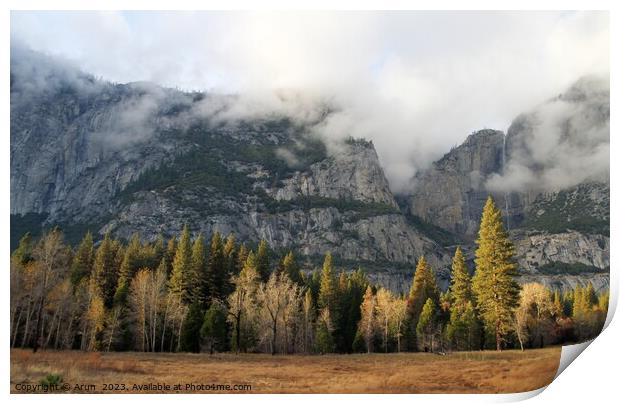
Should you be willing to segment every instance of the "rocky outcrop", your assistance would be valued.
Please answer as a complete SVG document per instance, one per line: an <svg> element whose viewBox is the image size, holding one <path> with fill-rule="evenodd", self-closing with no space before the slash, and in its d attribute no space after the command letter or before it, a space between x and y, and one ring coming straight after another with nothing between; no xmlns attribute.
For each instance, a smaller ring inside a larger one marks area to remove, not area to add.
<svg viewBox="0 0 620 404"><path fill-rule="evenodd" d="M409 199L409 209L412 214L419 217L425 221L466 238L472 238L476 233L484 204L489 193L485 186L487 178L494 173L501 172L503 160L503 153L504 135L501 131L489 130L483 130L471 134L462 145L455 148L414 179L413 192Z"/></svg>
<svg viewBox="0 0 620 404"><path fill-rule="evenodd" d="M594 234L589 235L573 231L557 234L517 231L510 235L514 241L520 269L526 272L534 274L539 273L545 265L558 263L577 264L602 270L608 269L610 265L610 246L608 237Z"/></svg>
<svg viewBox="0 0 620 404"><path fill-rule="evenodd" d="M232 198L213 198L199 206L181 201L200 201L201 195L214 195L214 189L179 191L173 186L163 191L145 191L138 194L134 201L124 207L102 228L102 232L109 231L121 237L129 238L133 232L139 232L149 238L154 238L160 233L171 235L179 232L184 224L188 224L194 233L210 234L215 231L235 234L238 239L252 242L261 239L267 240L274 249L294 248L309 257L316 257L330 251L344 261L374 263L373 266L388 269L401 264L412 266L423 253L435 268L446 268L450 261L443 249L410 226L400 212L386 213L372 211L372 204L369 211L360 212L355 205L349 209L330 207L291 208L281 212L267 212L254 200L239 201ZM169 195L176 195L176 200Z"/></svg>
<svg viewBox="0 0 620 404"><path fill-rule="evenodd" d="M308 170L297 172L290 178L284 180L280 187L267 190L268 194L277 200L293 200L301 197L314 196L336 199L356 200L364 202L379 203L385 204L396 208L397 205L391 192L372 142L350 140L325 160L311 165Z"/></svg>

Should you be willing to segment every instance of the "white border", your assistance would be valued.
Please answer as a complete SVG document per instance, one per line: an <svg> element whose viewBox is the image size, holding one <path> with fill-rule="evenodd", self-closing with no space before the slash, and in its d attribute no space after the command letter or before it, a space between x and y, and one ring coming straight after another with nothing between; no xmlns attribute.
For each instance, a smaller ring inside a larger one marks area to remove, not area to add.
<svg viewBox="0 0 620 404"><path fill-rule="evenodd" d="M604 332L592 342L563 348L562 361L565 369L559 378L547 388L525 393L500 395L395 395L376 397L369 395L294 395L252 395L184 396L183 400L193 402L215 401L238 402L247 397L256 402L283 402L291 400L315 404L317 400L329 399L360 402L373 402L378 399L393 402L455 402L460 403L503 402L518 401L533 397L532 402L597 402L607 402L617 390L617 375L614 371L618 357L619 328L616 322L609 324L617 305L618 285L613 264L616 260L617 252L612 246L611 255L612 266L610 311ZM1 44L5 58L2 64L2 79L0 91L3 95L2 110L5 173L10 172L9 107L9 43L10 9L83 9L87 10L144 9L178 10L209 9L380 9L388 10L409 9L457 10L468 9L512 10L519 9L535 10L568 9L611 10L611 42L616 43L618 30L615 24L615 1L579 1L569 0L561 2L531 0L494 2L490 1L469 1L466 5L457 1L438 1L430 2L394 0L376 1L362 0L358 1L322 0L293 2L282 0L263 1L260 5L248 0L214 1L179 0L172 2L118 0L106 1L97 0L86 2L74 0L55 1L53 5L45 1L16 1L8 0L2 16L5 37ZM8 275L9 233L5 230L0 235L0 245L4 246L5 255L1 262L4 270L4 309L1 313L3 324L8 324L9 291ZM75 395L10 395L11 400L29 402L49 402L82 401L83 397ZM10 368L8 334L5 330L0 336L0 344L5 354L2 372L4 394L9 394ZM613 213L618 194L616 184L617 164L611 158L612 206L611 224L612 234L617 228L617 216ZM2 206L5 213L9 208L10 177L6 175L1 178L3 190ZM611 83L612 93L611 134L615 133L614 124L617 111L613 99L617 89L616 81L612 74ZM158 402L168 400L170 396L149 396L149 401ZM140 395L124 395L122 401L143 400ZM109 400L110 396L98 396L88 395L88 401ZM611 72L616 64L617 53L611 48ZM8 216L3 215L0 219L4 229L9 229ZM588 354L580 356L573 365L567 366L588 346ZM612 156L615 149L615 137L611 136Z"/></svg>

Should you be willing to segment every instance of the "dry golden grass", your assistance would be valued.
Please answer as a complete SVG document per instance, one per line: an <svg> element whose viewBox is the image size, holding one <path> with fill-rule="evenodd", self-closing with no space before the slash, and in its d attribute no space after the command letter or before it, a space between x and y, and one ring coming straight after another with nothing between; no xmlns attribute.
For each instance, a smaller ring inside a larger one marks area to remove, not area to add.
<svg viewBox="0 0 620 404"><path fill-rule="evenodd" d="M134 384L161 383L172 385L177 383L214 384L250 384L252 393L509 393L533 390L548 385L553 379L559 364L560 347L537 350L493 352L462 352L441 356L423 353L334 355L316 356L274 356L259 354L217 354L211 356L207 354L89 353L74 351L44 351L34 354L30 351L11 350L11 391L16 392L15 383L37 383L46 375L52 373L61 374L65 383L96 384L96 392L102 392L102 383L124 383L130 391Z"/></svg>

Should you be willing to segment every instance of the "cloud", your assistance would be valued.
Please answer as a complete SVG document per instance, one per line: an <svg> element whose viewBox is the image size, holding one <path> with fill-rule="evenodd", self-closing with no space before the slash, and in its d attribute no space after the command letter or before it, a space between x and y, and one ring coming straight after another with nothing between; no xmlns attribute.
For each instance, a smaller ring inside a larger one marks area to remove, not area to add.
<svg viewBox="0 0 620 404"><path fill-rule="evenodd" d="M427 166L474 130L487 127L505 130L514 117L558 93L585 74L609 74L609 14L602 12L306 12L11 12L11 35L35 49L68 58L90 73L117 82L145 80L188 90L207 90L211 93L234 94L200 106L204 113L224 119L283 113L304 123L322 121L314 128L331 141L349 136L364 137L373 141L392 188L397 191L409 189L412 174ZM333 109L324 121L326 106Z"/></svg>
<svg viewBox="0 0 620 404"><path fill-rule="evenodd" d="M585 181L609 181L610 164L609 87L609 76L588 76L581 79L563 94L539 106L515 120L508 132L507 143L507 162L504 173L490 177L487 186L490 190L504 192L533 190L538 191L549 191L567 188Z"/></svg>

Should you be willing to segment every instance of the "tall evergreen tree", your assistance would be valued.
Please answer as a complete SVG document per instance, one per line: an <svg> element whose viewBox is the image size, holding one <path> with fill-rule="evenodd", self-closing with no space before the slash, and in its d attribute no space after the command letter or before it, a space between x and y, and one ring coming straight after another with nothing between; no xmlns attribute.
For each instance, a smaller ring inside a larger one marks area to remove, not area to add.
<svg viewBox="0 0 620 404"><path fill-rule="evenodd" d="M200 303L196 301L191 304L184 320L180 336L180 350L186 352L192 352L196 353L200 352L200 333L204 318L202 308Z"/></svg>
<svg viewBox="0 0 620 404"><path fill-rule="evenodd" d="M479 345L479 322L474 309L474 302L470 276L460 247L458 247L453 258L452 269L452 276L450 288L451 303L449 309L449 317L447 329L447 336L453 347L459 350L469 350L473 349Z"/></svg>
<svg viewBox="0 0 620 404"><path fill-rule="evenodd" d="M325 256L322 270L320 280L320 286L318 298L318 305L320 309L327 308L331 310L334 305L334 297L335 293L334 282L332 271L332 255L328 252Z"/></svg>
<svg viewBox="0 0 620 404"><path fill-rule="evenodd" d="M208 280L206 260L205 245L203 236L199 233L192 246L191 270L188 287L190 296L192 301L201 303L203 305L207 303L209 290L208 287Z"/></svg>
<svg viewBox="0 0 620 404"><path fill-rule="evenodd" d="M185 225L182 232L174 258L172 265L172 272L169 286L172 293L181 298L184 303L189 304L191 303L191 297L188 288L188 284L192 268L192 252L189 228Z"/></svg>
<svg viewBox="0 0 620 404"><path fill-rule="evenodd" d="M468 301L464 306L456 306L451 308L450 313L450 317L446 332L449 340L452 344L453 348L457 350L474 350L480 348L480 330L479 321L472 302Z"/></svg>
<svg viewBox="0 0 620 404"><path fill-rule="evenodd" d="M434 273L428 265L424 256L421 256L417 263L415 272L407 303L407 317L404 336L406 340L408 347L415 350L417 346L416 329L422 309L427 300L431 299L436 306L439 301L439 292Z"/></svg>
<svg viewBox="0 0 620 404"><path fill-rule="evenodd" d="M91 286L95 288L99 291L105 307L110 308L112 307L118 279L117 262L117 254L118 247L110 237L109 233L106 233L96 252L93 268L93 275L91 278Z"/></svg>
<svg viewBox="0 0 620 404"><path fill-rule="evenodd" d="M316 347L318 352L322 354L334 352L335 344L333 336L333 326L331 320L330 313L327 307L320 311L319 317L317 321L316 340Z"/></svg>
<svg viewBox="0 0 620 404"><path fill-rule="evenodd" d="M436 323L436 306L432 299L428 298L423 306L416 328L416 333L418 340L418 342L424 351L434 351L434 338Z"/></svg>
<svg viewBox="0 0 620 404"><path fill-rule="evenodd" d="M223 294L226 296L233 292L232 277L238 273L237 268L238 252L236 248L235 236L232 233L227 236L226 241L224 245L223 251L224 255L224 267Z"/></svg>
<svg viewBox="0 0 620 404"><path fill-rule="evenodd" d="M142 245L139 234L134 233L124 251L124 255L120 266L119 277L119 286L130 283L131 280L138 270L143 267L142 254Z"/></svg>
<svg viewBox="0 0 620 404"><path fill-rule="evenodd" d="M167 274L168 278L170 278L173 265L173 260L176 255L177 245L177 241L176 236L172 236L167 242L166 247L164 254L164 258L166 259L166 267L168 271Z"/></svg>
<svg viewBox="0 0 620 404"><path fill-rule="evenodd" d="M500 211L496 206L493 200L489 195L483 211L478 239L476 241L478 247L475 254L476 271L472 281L473 290L476 296L477 308L484 323L485 329L490 340L494 340L497 351L502 349L513 322L513 313L519 302L519 287L515 280L517 266L514 257L514 247L504 228Z"/></svg>
<svg viewBox="0 0 620 404"><path fill-rule="evenodd" d="M281 260L278 266L278 271L287 274L292 281L296 283L301 284L302 280L300 269L295 259L293 251L289 251Z"/></svg>
<svg viewBox="0 0 620 404"><path fill-rule="evenodd" d="M94 262L94 247L92 234L88 231L81 241L73 258L71 269L71 282L74 287L78 285L81 280L91 272Z"/></svg>
<svg viewBox="0 0 620 404"><path fill-rule="evenodd" d="M460 247L457 247L452 263L451 284L450 289L452 300L452 304L458 306L463 306L472 301L473 296L471 288L471 278L465 262L465 260Z"/></svg>
<svg viewBox="0 0 620 404"><path fill-rule="evenodd" d="M160 265L161 261L164 256L166 251L164 236L160 233L155 240L152 245L152 256L149 261L147 267L152 269L156 269Z"/></svg>
<svg viewBox="0 0 620 404"><path fill-rule="evenodd" d="M263 238L259 243L258 248L256 254L257 270L260 276L262 281L265 282L269 279L270 273L269 248L268 243Z"/></svg>
<svg viewBox="0 0 620 404"><path fill-rule="evenodd" d="M246 243L242 243L239 248L237 253L235 271L235 275L238 275L240 273L244 266L248 257L249 251L245 244Z"/></svg>
<svg viewBox="0 0 620 404"><path fill-rule="evenodd" d="M224 281L226 277L225 261L223 240L219 232L215 232L211 239L207 271L207 282L208 298L209 302L225 299L225 288Z"/></svg>

